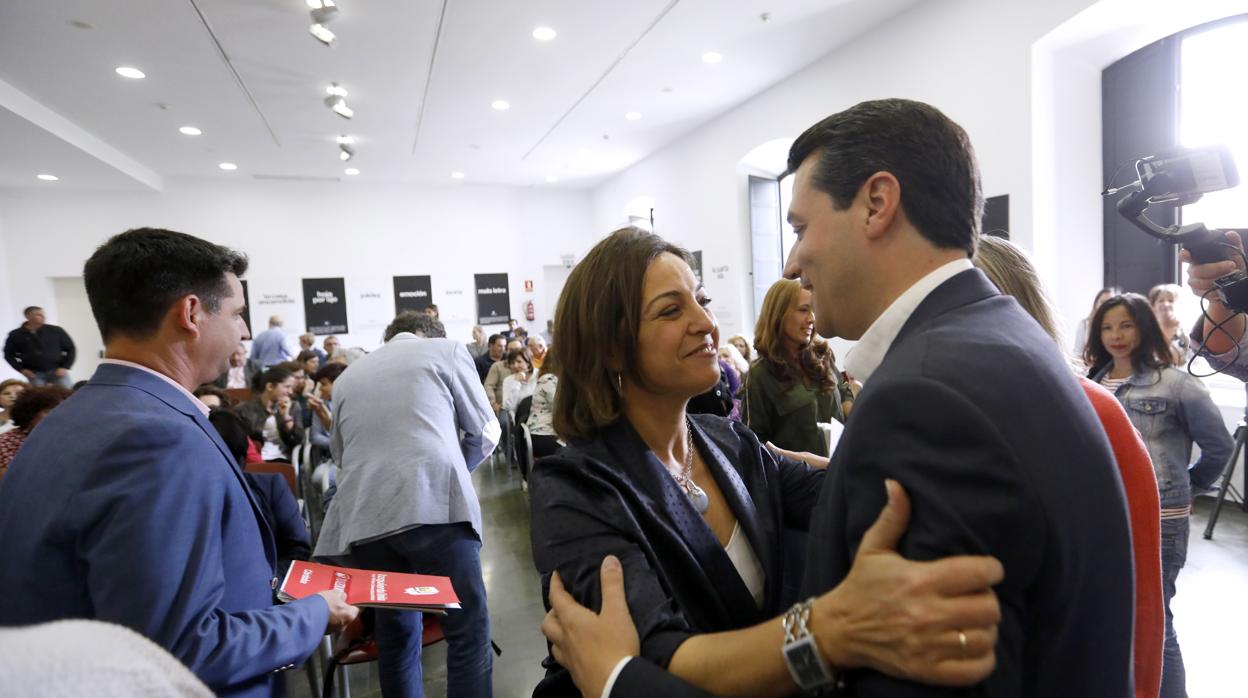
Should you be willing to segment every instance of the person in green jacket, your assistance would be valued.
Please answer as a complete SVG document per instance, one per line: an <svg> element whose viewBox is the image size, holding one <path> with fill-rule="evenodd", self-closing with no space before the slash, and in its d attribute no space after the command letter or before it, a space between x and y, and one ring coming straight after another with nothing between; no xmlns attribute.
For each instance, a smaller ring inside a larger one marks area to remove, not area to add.
<svg viewBox="0 0 1248 698"><path fill-rule="evenodd" d="M758 356L749 372L745 393L744 416L747 424L760 440L787 450L828 456L827 441L816 424L834 419L843 422L852 407L853 393L835 365L833 353L827 342L814 334L814 316L811 305L811 293L794 280L779 280L768 290L755 329L754 347Z"/></svg>

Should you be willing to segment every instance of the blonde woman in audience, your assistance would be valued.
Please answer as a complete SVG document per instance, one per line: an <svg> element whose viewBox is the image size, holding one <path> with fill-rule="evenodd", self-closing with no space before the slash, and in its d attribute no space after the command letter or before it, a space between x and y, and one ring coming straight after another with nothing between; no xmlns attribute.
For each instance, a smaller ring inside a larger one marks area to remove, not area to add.
<svg viewBox="0 0 1248 698"><path fill-rule="evenodd" d="M1134 653L1135 698L1157 698L1162 668L1163 622L1159 495L1151 459L1144 443L1132 424L1126 411L1112 393L1081 375L1079 380L1109 438L1122 479L1128 505L1135 566L1135 597L1136 603ZM997 237L983 236L971 261L1005 294L1014 297L1028 314L1032 316L1059 347L1063 345L1054 311L1034 266L1023 251L1008 241Z"/></svg>
<svg viewBox="0 0 1248 698"><path fill-rule="evenodd" d="M11 411L13 406L20 394L30 386L26 381L18 379L8 379L0 383L0 434L15 428L11 420Z"/></svg>
<svg viewBox="0 0 1248 698"><path fill-rule="evenodd" d="M740 380L744 383L750 368L749 362L742 355L733 343L730 343L720 346L718 352L721 359L727 361L730 366L735 370Z"/></svg>
<svg viewBox="0 0 1248 698"><path fill-rule="evenodd" d="M1176 284L1162 284L1153 287L1148 294L1149 301L1164 336L1168 338L1172 349L1174 365L1179 366L1185 364L1191 357L1191 347L1190 340L1182 326L1182 321L1177 313L1176 304L1183 289Z"/></svg>
<svg viewBox="0 0 1248 698"><path fill-rule="evenodd" d="M736 335L729 339L728 343L735 347L744 359L747 364L752 363L753 359L752 350L749 341L744 337L740 335Z"/></svg>
<svg viewBox="0 0 1248 698"><path fill-rule="evenodd" d="M841 376L828 343L814 334L814 316L811 306L811 293L795 280L781 279L768 290L755 329L755 348L758 354L746 382L744 412L746 422L760 440L788 450L829 456L828 442L816 424L833 420L843 422L854 398L850 387Z"/></svg>
<svg viewBox="0 0 1248 698"><path fill-rule="evenodd" d="M532 444L534 460L550 455L558 451L562 445L553 427L553 412L558 383L556 354L553 348L548 348L542 367L538 373L529 416L526 423Z"/></svg>

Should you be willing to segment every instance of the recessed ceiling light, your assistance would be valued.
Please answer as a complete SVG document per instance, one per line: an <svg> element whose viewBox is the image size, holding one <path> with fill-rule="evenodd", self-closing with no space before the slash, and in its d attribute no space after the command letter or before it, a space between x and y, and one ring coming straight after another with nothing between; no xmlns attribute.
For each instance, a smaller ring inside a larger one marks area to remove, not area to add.
<svg viewBox="0 0 1248 698"><path fill-rule="evenodd" d="M625 119L632 121L640 120L642 117L642 113L634 111L630 111L625 114Z"/></svg>
<svg viewBox="0 0 1248 698"><path fill-rule="evenodd" d="M507 101L499 99L492 102L491 106L494 110L501 111L505 111L509 109L511 105Z"/></svg>
<svg viewBox="0 0 1248 698"><path fill-rule="evenodd" d="M465 178L465 173L456 171L458 172L452 172L451 175L452 179L461 180Z"/></svg>
<svg viewBox="0 0 1248 698"><path fill-rule="evenodd" d="M121 76L132 79L142 79L147 76L139 69L131 67L123 66L116 68L115 72Z"/></svg>
<svg viewBox="0 0 1248 698"><path fill-rule="evenodd" d="M542 26L534 29L532 33L534 38L540 41L550 41L557 37L557 33L553 28Z"/></svg>
<svg viewBox="0 0 1248 698"><path fill-rule="evenodd" d="M711 64L717 64L722 62L723 57L720 53L711 51L703 54L701 59L704 63Z"/></svg>
<svg viewBox="0 0 1248 698"><path fill-rule="evenodd" d="M356 168L346 168L343 173L349 176L356 176L360 174L360 170Z"/></svg>
<svg viewBox="0 0 1248 698"><path fill-rule="evenodd" d="M545 183L557 183L559 178L553 175L548 175L545 179Z"/></svg>
<svg viewBox="0 0 1248 698"><path fill-rule="evenodd" d="M335 3L331 0L306 0L307 4L310 9L320 9L326 7L334 7Z"/></svg>
<svg viewBox="0 0 1248 698"><path fill-rule="evenodd" d="M60 177L50 174L38 174L37 177L39 180L46 181L58 181Z"/></svg>
<svg viewBox="0 0 1248 698"><path fill-rule="evenodd" d="M219 169L227 171L232 171L237 170L237 165L233 163L227 162L223 162L219 164Z"/></svg>
<svg viewBox="0 0 1248 698"><path fill-rule="evenodd" d="M202 131L198 128L193 126L184 126L179 128L179 132L185 135L192 136L197 136L202 135Z"/></svg>
<svg viewBox="0 0 1248 698"><path fill-rule="evenodd" d="M340 145L352 145L355 143L355 139L351 136L347 135L341 135L337 137L337 143Z"/></svg>
<svg viewBox="0 0 1248 698"><path fill-rule="evenodd" d="M350 95L347 90L336 83L333 83L325 89L328 95L339 97L346 97Z"/></svg>
<svg viewBox="0 0 1248 698"><path fill-rule="evenodd" d="M311 35L323 44L330 47L336 39L336 35L329 29L321 23L312 23L309 28Z"/></svg>

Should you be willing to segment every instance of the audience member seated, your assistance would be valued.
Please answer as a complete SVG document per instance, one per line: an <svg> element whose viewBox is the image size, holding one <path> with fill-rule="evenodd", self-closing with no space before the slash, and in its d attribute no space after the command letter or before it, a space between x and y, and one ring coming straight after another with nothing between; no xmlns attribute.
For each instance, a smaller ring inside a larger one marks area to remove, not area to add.
<svg viewBox="0 0 1248 698"><path fill-rule="evenodd" d="M302 351L296 358L295 362L300 365L306 377L307 386L304 392L309 395L313 393L315 386L312 377L323 364L327 363L314 352L310 350Z"/></svg>
<svg viewBox="0 0 1248 698"><path fill-rule="evenodd" d="M1218 409L1201 380L1174 366L1172 345L1159 326L1149 302L1141 295L1129 293L1108 298L1093 316L1085 357L1090 378L1115 393L1144 439L1156 474L1160 500L1161 558L1165 615L1165 639L1160 695L1164 698L1185 696L1185 670L1170 607L1178 575L1186 560L1193 492L1210 487L1221 473L1234 447ZM1191 465L1192 443L1200 446L1200 458Z"/></svg>
<svg viewBox="0 0 1248 698"><path fill-rule="evenodd" d="M257 376L263 372L264 366L257 361L248 357L246 346L240 342L235 351L229 358L229 369L214 382L216 386L228 390L237 389L252 388Z"/></svg>
<svg viewBox="0 0 1248 698"><path fill-rule="evenodd" d="M1145 444L1130 420L1126 410L1109 391L1083 376L1079 380L1107 433L1122 479L1127 500L1135 565L1135 608L1134 673L1136 698L1158 698L1162 668L1163 616L1159 495L1152 462ZM1055 320L1056 316L1035 267L1024 251L1003 238L985 236L981 238L971 262L989 277L1002 293L1014 297L1028 314L1032 316L1060 348L1062 344Z"/></svg>
<svg viewBox="0 0 1248 698"><path fill-rule="evenodd" d="M1182 292L1182 288L1175 284L1160 284L1149 290L1148 299L1163 334L1171 344L1174 366L1184 366L1192 356L1191 342L1182 325L1182 319L1178 316L1176 304Z"/></svg>
<svg viewBox="0 0 1248 698"><path fill-rule="evenodd" d="M304 353L311 352L318 358L318 366L309 370L309 375L322 365L327 364L328 355L325 350L320 349L315 346L315 335L311 333L304 333L299 336L300 357L296 357L301 363L305 361L301 358Z"/></svg>
<svg viewBox="0 0 1248 698"><path fill-rule="evenodd" d="M597 244L571 272L558 304L555 345L560 396L554 406L553 425L569 446L537 463L531 476L532 546L536 565L552 595L566 587L581 605L600 607L599 565L607 553L617 556L622 566L628 605L640 636L640 656L687 680L698 670L703 654L727 631L744 630L762 621L779 631L778 576L783 565L778 532L785 526L806 526L825 472L791 460L776 460L744 425L710 415L687 416L686 402L716 382L718 330L704 291L692 271L688 253L645 231L623 228ZM548 671L534 696L579 696L568 673L551 656L544 663ZM818 649L827 656L856 631L851 622L838 630L833 615L819 615ZM964 627L965 618L944 618L940 627ZM927 563L928 569L951 573L945 562ZM836 590L815 603L836 604ZM879 602L867 597L854 613ZM855 660L872 665L878 658L862 656ZM885 624L907 624L895 615Z"/></svg>
<svg viewBox="0 0 1248 698"><path fill-rule="evenodd" d="M10 463L33 429L50 411L70 396L71 392L60 385L51 384L43 386L32 387L21 393L11 409L13 428L0 435L0 479L4 476Z"/></svg>
<svg viewBox="0 0 1248 698"><path fill-rule="evenodd" d="M512 372L502 382L502 398L501 402L502 410L514 415L518 403L526 397L533 395L536 383L536 376L527 351L523 350L512 350L506 355L505 364Z"/></svg>
<svg viewBox="0 0 1248 698"><path fill-rule="evenodd" d="M489 344L483 327L479 325L474 325L472 329L472 335L473 341L466 345L470 355L474 360L489 351Z"/></svg>
<svg viewBox="0 0 1248 698"><path fill-rule="evenodd" d="M559 440L553 426L553 412L558 383L556 357L553 347L548 349L542 369L538 373L526 425L530 435L534 460L556 453L563 445Z"/></svg>
<svg viewBox="0 0 1248 698"><path fill-rule="evenodd" d="M332 431L332 396L333 384L342 373L346 370L346 366L341 364L328 364L316 372L313 377L317 390L308 398L310 409L316 418L312 420L311 430L309 438L312 446L328 450L330 446L330 435Z"/></svg>
<svg viewBox="0 0 1248 698"><path fill-rule="evenodd" d="M328 363L340 349L340 345L339 338L334 335L328 335L323 341L323 349L324 353L327 357L325 363Z"/></svg>
<svg viewBox="0 0 1248 698"><path fill-rule="evenodd" d="M745 390L744 415L746 423L761 441L792 451L829 455L828 442L816 423L845 419L844 403L851 402L852 394L841 378L835 364L830 346L814 333L814 314L811 307L811 293L796 281L784 279L777 282L767 291L754 333L758 357L749 374Z"/></svg>
<svg viewBox="0 0 1248 698"><path fill-rule="evenodd" d="M474 360L480 379L484 383L488 376L493 365L502 359L506 351L506 339L500 334L491 334L488 339L486 352L476 357Z"/></svg>
<svg viewBox="0 0 1248 698"><path fill-rule="evenodd" d="M729 339L729 344L736 348L747 364L753 363L753 358L751 346L748 340L739 334Z"/></svg>
<svg viewBox="0 0 1248 698"><path fill-rule="evenodd" d="M528 336L525 341L525 346L532 360L533 368L540 370L542 368L545 357L548 350L548 343L540 334Z"/></svg>
<svg viewBox="0 0 1248 698"><path fill-rule="evenodd" d="M504 358L494 362L491 366L484 382L485 391L492 407L497 415L502 409L502 385L507 376L512 374L512 369L508 367L505 357L511 352L519 350L523 351L524 344L518 340L512 339L507 342L505 346Z"/></svg>
<svg viewBox="0 0 1248 698"><path fill-rule="evenodd" d="M260 445L262 460L291 462L291 452L303 439L302 413L292 397L296 379L289 370L281 366L276 366L267 370L260 379L260 393L256 399L238 406L237 411L247 424L249 436Z"/></svg>
<svg viewBox="0 0 1248 698"><path fill-rule="evenodd" d="M743 386L749 371L749 363L734 344L730 342L719 347L719 355L721 359L727 361L737 374L739 384ZM738 393L735 397L741 397Z"/></svg>
<svg viewBox="0 0 1248 698"><path fill-rule="evenodd" d="M233 401L226 392L211 384L205 384L196 389L192 394L211 409L228 409L233 407Z"/></svg>
<svg viewBox="0 0 1248 698"><path fill-rule="evenodd" d="M304 363L297 360L293 360L279 365L288 370L294 379L291 395L302 416L301 423L305 431L311 428L312 416L308 399L314 390L316 385L311 381L312 372L307 371Z"/></svg>
<svg viewBox="0 0 1248 698"><path fill-rule="evenodd" d="M11 421L11 410L13 405L22 392L30 386L26 381L18 379L8 379L0 383L0 434L15 428Z"/></svg>
<svg viewBox="0 0 1248 698"><path fill-rule="evenodd" d="M277 551L277 577L282 580L292 561L310 559L312 549L306 526L301 516L298 504L285 478L277 473L254 473L245 471L244 476L257 500L273 535ZM232 455L241 467L245 466L249 440L246 424L238 414L224 409L215 409L208 415L208 420L216 429Z"/></svg>

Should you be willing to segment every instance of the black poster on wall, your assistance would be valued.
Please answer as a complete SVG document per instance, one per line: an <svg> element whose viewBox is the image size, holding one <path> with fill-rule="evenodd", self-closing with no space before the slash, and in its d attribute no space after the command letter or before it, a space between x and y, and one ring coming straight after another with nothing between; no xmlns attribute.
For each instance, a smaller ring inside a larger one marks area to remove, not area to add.
<svg viewBox="0 0 1248 698"><path fill-rule="evenodd" d="M345 298L345 287L344 278L303 279L302 281L307 331L317 335L343 334L348 332L347 313Z"/></svg>
<svg viewBox="0 0 1248 698"><path fill-rule="evenodd" d="M698 250L691 253L694 262L693 267L693 271L699 283L703 283L703 268L702 251Z"/></svg>
<svg viewBox="0 0 1248 698"><path fill-rule="evenodd" d="M508 273L499 274L475 274L478 324L482 325L505 324L510 318L510 307Z"/></svg>
<svg viewBox="0 0 1248 698"><path fill-rule="evenodd" d="M249 337L254 336L252 333L252 326L250 318L250 314L251 310L250 305L248 284L248 280L240 280L242 286L245 308L243 314L243 318L246 325Z"/></svg>
<svg viewBox="0 0 1248 698"><path fill-rule="evenodd" d="M1009 195L1002 195L985 198L985 206L981 223L981 230L983 234L990 235L1006 239L1010 239L1009 204Z"/></svg>
<svg viewBox="0 0 1248 698"><path fill-rule="evenodd" d="M405 311L422 311L431 304L431 277L427 275L421 276L393 276L395 311L396 316Z"/></svg>

